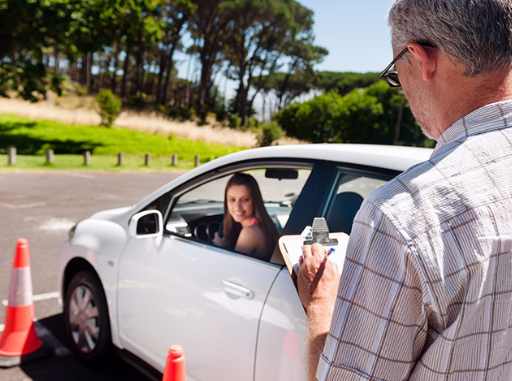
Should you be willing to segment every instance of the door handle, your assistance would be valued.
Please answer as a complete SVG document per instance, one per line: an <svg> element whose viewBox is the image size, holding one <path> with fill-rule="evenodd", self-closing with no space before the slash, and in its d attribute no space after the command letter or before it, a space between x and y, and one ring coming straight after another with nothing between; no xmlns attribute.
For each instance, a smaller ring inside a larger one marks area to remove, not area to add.
<svg viewBox="0 0 512 381"><path fill-rule="evenodd" d="M222 281L224 288L227 293L232 295L236 297L242 297L247 299L251 299L255 296L253 291L249 289L233 283L228 281Z"/></svg>

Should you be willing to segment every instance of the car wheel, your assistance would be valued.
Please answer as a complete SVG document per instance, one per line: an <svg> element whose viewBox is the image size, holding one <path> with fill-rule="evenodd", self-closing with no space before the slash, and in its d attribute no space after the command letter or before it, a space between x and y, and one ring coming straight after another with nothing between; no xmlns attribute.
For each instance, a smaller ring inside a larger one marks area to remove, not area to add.
<svg viewBox="0 0 512 381"><path fill-rule="evenodd" d="M102 287L98 278L89 272L83 271L73 276L66 293L64 307L64 313L66 332L67 337L72 349L82 360L91 364L100 365L110 353L112 345L110 325L106 298Z"/></svg>

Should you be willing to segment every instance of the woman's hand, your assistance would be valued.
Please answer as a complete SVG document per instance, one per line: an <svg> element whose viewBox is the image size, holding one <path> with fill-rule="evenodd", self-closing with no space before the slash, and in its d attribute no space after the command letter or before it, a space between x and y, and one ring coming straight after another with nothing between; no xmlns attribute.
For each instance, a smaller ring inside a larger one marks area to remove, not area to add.
<svg viewBox="0 0 512 381"><path fill-rule="evenodd" d="M220 237L217 232L215 232L213 240L213 244L220 247L224 247L226 246L226 242L224 238Z"/></svg>

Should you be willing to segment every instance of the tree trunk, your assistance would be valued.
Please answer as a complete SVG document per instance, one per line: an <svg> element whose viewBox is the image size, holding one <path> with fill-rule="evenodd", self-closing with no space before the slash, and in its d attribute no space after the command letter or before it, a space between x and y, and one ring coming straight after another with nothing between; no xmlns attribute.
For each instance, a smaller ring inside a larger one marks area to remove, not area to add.
<svg viewBox="0 0 512 381"><path fill-rule="evenodd" d="M163 91L162 96L162 103L164 106L167 102L167 97L169 88L171 73L172 75L173 63L173 56L177 45L177 41L175 41L168 55L167 60L168 62L167 67L167 71L164 83Z"/></svg>
<svg viewBox="0 0 512 381"><path fill-rule="evenodd" d="M60 60L59 53L57 48L56 46L54 51L55 63L55 74L58 75L60 74Z"/></svg>
<svg viewBox="0 0 512 381"><path fill-rule="evenodd" d="M118 65L120 50L120 43L117 43L114 58L114 68L111 80L111 84L110 86L111 90L115 95L117 92L117 73Z"/></svg>
<svg viewBox="0 0 512 381"><path fill-rule="evenodd" d="M279 102L278 109L281 110L282 108L282 101L283 97L286 92L287 87L289 79L299 59L295 59L290 67L288 72L284 79L279 95Z"/></svg>
<svg viewBox="0 0 512 381"><path fill-rule="evenodd" d="M129 63L132 47L129 45L126 50L126 55L125 60L123 66L123 73L121 89L121 95L124 99L126 96L126 90L128 74L129 67Z"/></svg>
<svg viewBox="0 0 512 381"><path fill-rule="evenodd" d="M163 74L165 70L167 62L166 57L165 50L161 50L160 53L160 59L159 70L156 89L156 103L159 104L164 104L162 101L162 84Z"/></svg>
<svg viewBox="0 0 512 381"><path fill-rule="evenodd" d="M92 52L87 52L86 57L86 62L85 81L85 85L89 91L92 81L92 71L91 73L92 67Z"/></svg>
<svg viewBox="0 0 512 381"><path fill-rule="evenodd" d="M133 96L137 95L140 91L141 79L141 71L143 70L142 65L143 67L143 55L144 51L142 43L139 43L136 56L136 63L134 72L134 76L132 82L130 93Z"/></svg>

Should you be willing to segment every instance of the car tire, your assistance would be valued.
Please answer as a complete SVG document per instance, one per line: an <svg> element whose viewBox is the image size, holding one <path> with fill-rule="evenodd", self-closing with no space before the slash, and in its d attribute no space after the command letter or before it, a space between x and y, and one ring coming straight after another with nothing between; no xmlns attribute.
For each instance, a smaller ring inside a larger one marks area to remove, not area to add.
<svg viewBox="0 0 512 381"><path fill-rule="evenodd" d="M91 365L100 365L107 359L111 352L112 346L111 333L108 310L105 294L98 278L90 272L82 271L74 275L66 292L64 306L64 314L66 334L69 343L74 353L82 360Z"/></svg>

